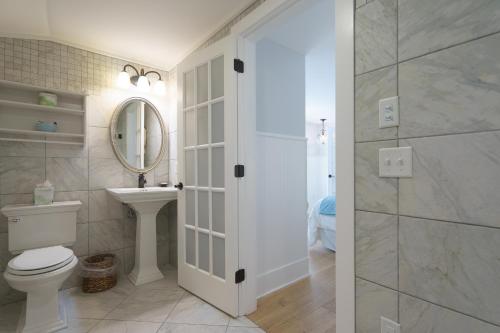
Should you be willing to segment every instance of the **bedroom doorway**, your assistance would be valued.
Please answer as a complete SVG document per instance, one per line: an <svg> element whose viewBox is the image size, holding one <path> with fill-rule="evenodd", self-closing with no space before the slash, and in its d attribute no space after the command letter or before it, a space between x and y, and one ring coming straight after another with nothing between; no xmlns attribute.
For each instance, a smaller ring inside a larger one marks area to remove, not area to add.
<svg viewBox="0 0 500 333"><path fill-rule="evenodd" d="M239 112L240 132L244 132L253 123L253 132L241 137L254 140L251 154L247 151L250 141L242 141L240 148L248 159L245 163L246 186L254 186L257 194L255 198L245 197L246 191L240 191L240 203L255 199L253 216L257 230L246 230L245 220L240 220L240 242L246 242L254 231L253 249L255 262L240 260L255 278L248 280L247 290L257 296L256 311L249 311L249 317L267 332L288 332L335 331L335 253L336 247L335 224L335 162L335 56L334 3L330 0L298 0L267 22L260 25L238 45L238 54L245 62L244 79L239 79L238 89L253 92L239 97L243 112ZM239 216L252 216L252 212L242 208ZM254 96L253 100L245 100L246 96ZM245 107L253 108L251 112L245 112Z"/></svg>

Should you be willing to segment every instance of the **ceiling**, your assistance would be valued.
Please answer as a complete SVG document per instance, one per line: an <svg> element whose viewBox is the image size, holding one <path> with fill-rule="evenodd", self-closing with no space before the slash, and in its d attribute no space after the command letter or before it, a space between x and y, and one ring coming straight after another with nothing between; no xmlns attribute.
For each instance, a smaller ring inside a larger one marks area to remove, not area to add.
<svg viewBox="0 0 500 333"><path fill-rule="evenodd" d="M0 35L12 37L48 39L150 66L167 70L171 69L195 48L212 34L254 1L254 0L136 0L0 0Z"/></svg>

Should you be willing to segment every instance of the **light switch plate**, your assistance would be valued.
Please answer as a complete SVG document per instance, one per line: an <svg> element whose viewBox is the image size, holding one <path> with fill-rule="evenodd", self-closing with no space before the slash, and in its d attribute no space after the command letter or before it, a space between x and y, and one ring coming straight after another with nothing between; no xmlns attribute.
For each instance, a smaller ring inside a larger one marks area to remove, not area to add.
<svg viewBox="0 0 500 333"><path fill-rule="evenodd" d="M398 147L396 148L383 148L379 149L379 177L412 177L412 147Z"/></svg>
<svg viewBox="0 0 500 333"><path fill-rule="evenodd" d="M384 317L380 317L380 321L381 333L400 333L400 324L397 323L389 319Z"/></svg>
<svg viewBox="0 0 500 333"><path fill-rule="evenodd" d="M379 128L395 127L399 126L399 99L397 95L393 97L387 98L379 100Z"/></svg>

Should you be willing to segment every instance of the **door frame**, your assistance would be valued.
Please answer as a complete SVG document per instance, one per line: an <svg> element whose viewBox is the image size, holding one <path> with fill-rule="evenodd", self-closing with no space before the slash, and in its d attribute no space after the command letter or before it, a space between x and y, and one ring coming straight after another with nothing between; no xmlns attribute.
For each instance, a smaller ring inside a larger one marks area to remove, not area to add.
<svg viewBox="0 0 500 333"><path fill-rule="evenodd" d="M337 218L344 223L337 224L336 289L336 326L337 332L355 333L355 247L354 220L355 216L354 195L354 13L355 4L353 0L331 0L335 6L336 57L335 62L336 72L335 80L343 84L336 84L336 144ZM240 163L245 165L245 177L241 180L239 190L239 264L247 270L247 280L239 286L239 314L247 314L256 310L257 304L256 271L257 252L256 231L256 198L257 194L255 168L256 149L255 144L256 127L255 92L255 77L252 70L238 76L238 153ZM255 68L255 45L252 41L252 34L260 27L282 14L286 15L287 9L301 2L305 3L309 0L267 0L230 29L232 34L238 45L238 58L244 60L246 68Z"/></svg>

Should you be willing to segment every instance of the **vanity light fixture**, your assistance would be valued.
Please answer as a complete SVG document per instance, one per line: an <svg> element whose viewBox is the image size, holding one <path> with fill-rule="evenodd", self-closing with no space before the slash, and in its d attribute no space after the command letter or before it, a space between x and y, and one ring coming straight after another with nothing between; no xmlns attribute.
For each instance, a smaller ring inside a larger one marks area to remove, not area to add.
<svg viewBox="0 0 500 333"><path fill-rule="evenodd" d="M322 128L319 135L319 139L321 144L326 144L328 140L328 134L325 128L325 123L326 119L320 119L322 123Z"/></svg>
<svg viewBox="0 0 500 333"><path fill-rule="evenodd" d="M158 76L158 80L154 83L153 90L156 94L164 95L166 88L165 83L162 79L161 75L156 71L151 71L145 72L144 69L139 70L130 64L126 64L123 69L118 76L117 83L119 87L124 88L129 88L132 84L136 86L139 91L148 92L150 89L150 82L147 76L151 74L154 74ZM131 76L127 71L127 67L133 69L136 75Z"/></svg>

